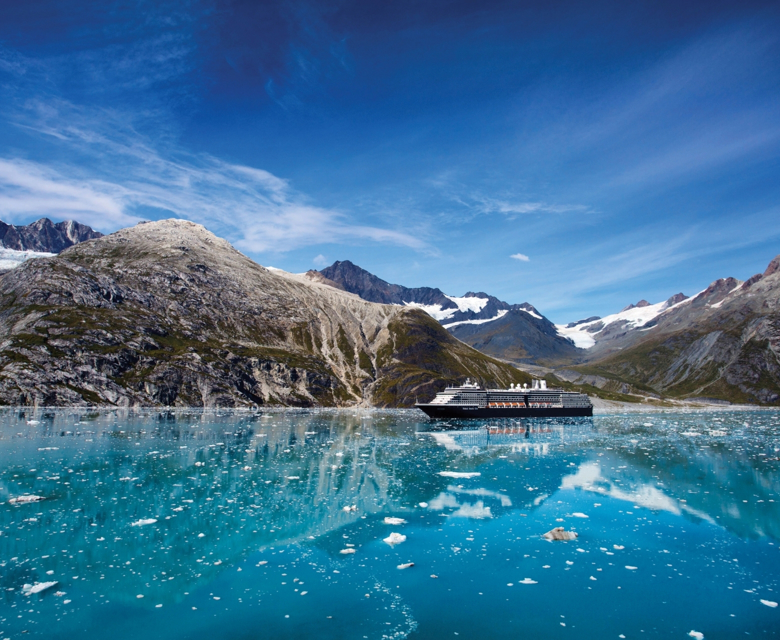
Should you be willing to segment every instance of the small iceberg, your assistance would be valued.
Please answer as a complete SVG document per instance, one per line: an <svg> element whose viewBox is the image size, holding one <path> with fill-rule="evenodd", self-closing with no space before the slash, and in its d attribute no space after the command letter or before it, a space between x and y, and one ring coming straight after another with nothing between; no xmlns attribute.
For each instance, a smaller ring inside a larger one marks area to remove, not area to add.
<svg viewBox="0 0 780 640"><path fill-rule="evenodd" d="M456 478L461 478L465 479L482 476L480 472L459 472L447 471L443 471L438 474L443 477Z"/></svg>
<svg viewBox="0 0 780 640"><path fill-rule="evenodd" d="M8 502L10 504L23 504L32 503L44 500L45 498L42 496L33 495L29 494L24 495L9 499Z"/></svg>
<svg viewBox="0 0 780 640"><path fill-rule="evenodd" d="M590 517L586 514L581 512L575 512L571 514L573 517L580 518L588 518Z"/></svg>
<svg viewBox="0 0 780 640"><path fill-rule="evenodd" d="M340 551L340 554L347 555L356 553L355 549L353 548L345 548Z"/></svg>
<svg viewBox="0 0 780 640"><path fill-rule="evenodd" d="M35 594L40 593L49 589L57 585L59 583L56 581L52 581L50 582L37 582L33 584L23 584L22 591L23 595L28 596Z"/></svg>
<svg viewBox="0 0 780 640"><path fill-rule="evenodd" d="M562 527L556 527L551 530L545 533L542 537L550 541L567 541L576 539L578 536L577 532L567 531Z"/></svg>
<svg viewBox="0 0 780 640"><path fill-rule="evenodd" d="M404 519L396 517L385 517L383 523L388 525L402 525L408 522Z"/></svg>
<svg viewBox="0 0 780 640"><path fill-rule="evenodd" d="M408 562L410 563L405 563L397 565L397 569L402 570L410 568L414 566L414 562Z"/></svg>
<svg viewBox="0 0 780 640"><path fill-rule="evenodd" d="M687 635L697 640L703 640L705 635L701 632L693 630L691 630Z"/></svg>
<svg viewBox="0 0 780 640"><path fill-rule="evenodd" d="M391 546L402 543L407 539L405 535L396 532L392 532L387 538L383 539L384 542Z"/></svg>
<svg viewBox="0 0 780 640"><path fill-rule="evenodd" d="M522 584L529 585L538 584L538 582L529 578L524 578L524 579L518 582L518 584Z"/></svg>
<svg viewBox="0 0 780 640"><path fill-rule="evenodd" d="M146 519L140 519L132 523L131 522L131 526L144 526L153 524L157 522L157 519L153 518L150 518Z"/></svg>
<svg viewBox="0 0 780 640"><path fill-rule="evenodd" d="M776 608L779 604L777 602L761 599L760 602L765 605L772 608Z"/></svg>
<svg viewBox="0 0 780 640"><path fill-rule="evenodd" d="M357 508L356 505L350 505L352 506L347 506L343 507L343 511L348 513L351 512L356 512Z"/></svg>

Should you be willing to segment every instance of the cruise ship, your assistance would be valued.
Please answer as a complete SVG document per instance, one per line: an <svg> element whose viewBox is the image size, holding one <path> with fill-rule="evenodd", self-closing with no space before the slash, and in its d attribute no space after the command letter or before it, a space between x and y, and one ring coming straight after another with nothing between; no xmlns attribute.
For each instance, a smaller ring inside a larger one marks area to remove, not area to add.
<svg viewBox="0 0 780 640"><path fill-rule="evenodd" d="M593 407L588 395L556 388L547 388L546 380L533 380L531 388L526 385L511 385L509 389L486 389L468 379L462 386L450 387L437 394L430 403L418 403L414 405L432 418L568 417L582 417L593 416Z"/></svg>

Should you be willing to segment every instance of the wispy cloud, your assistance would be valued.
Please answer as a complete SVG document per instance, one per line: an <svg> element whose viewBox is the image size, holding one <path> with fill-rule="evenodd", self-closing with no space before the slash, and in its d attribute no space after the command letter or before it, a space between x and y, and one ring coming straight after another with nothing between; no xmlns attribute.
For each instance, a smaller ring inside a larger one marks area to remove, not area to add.
<svg viewBox="0 0 780 640"><path fill-rule="evenodd" d="M327 265L328 263L328 259L322 254L318 254L320 255L315 256L312 261L315 266L319 267L323 267Z"/></svg>
<svg viewBox="0 0 780 640"><path fill-rule="evenodd" d="M515 214L552 213L556 214L572 212L583 212L588 211L588 207L584 205L574 204L554 204L543 202L531 202L502 200L477 196L474 199L475 205L485 213L498 213L510 215Z"/></svg>
<svg viewBox="0 0 780 640"><path fill-rule="evenodd" d="M310 245L338 242L372 242L423 249L427 246L420 234L356 223L346 211L319 206L283 179L259 168L226 162L209 154L191 154L178 147L163 130L160 143L139 131L153 114L78 105L55 94L50 82L28 77L23 99L5 101L4 116L43 145L45 157L68 158L56 162L0 155L0 210L13 221L25 221L32 217L75 218L107 232L145 218L179 217L195 221L230 239L237 247L250 252L283 252ZM25 75L25 62L20 56L4 56L15 75ZM29 63L26 69L40 68L40 63Z"/></svg>
<svg viewBox="0 0 780 640"><path fill-rule="evenodd" d="M529 262L530 260L529 256L526 255L521 253L517 253L512 255L509 257L523 262Z"/></svg>

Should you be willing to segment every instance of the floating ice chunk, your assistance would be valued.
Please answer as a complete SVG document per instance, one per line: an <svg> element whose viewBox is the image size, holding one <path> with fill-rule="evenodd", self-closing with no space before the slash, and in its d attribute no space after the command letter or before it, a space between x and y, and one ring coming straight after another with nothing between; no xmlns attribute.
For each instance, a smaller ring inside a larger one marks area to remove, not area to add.
<svg viewBox="0 0 780 640"><path fill-rule="evenodd" d="M140 519L132 523L131 522L131 526L144 526L153 524L157 522L157 519L153 518L150 518L146 519Z"/></svg>
<svg viewBox="0 0 780 640"><path fill-rule="evenodd" d="M635 566L626 565L625 568L629 570L637 570L637 567Z"/></svg>
<svg viewBox="0 0 780 640"><path fill-rule="evenodd" d="M777 602L761 599L760 602L765 605L772 608L776 608L779 604Z"/></svg>
<svg viewBox="0 0 780 640"><path fill-rule="evenodd" d="M307 592L309 591L303 591L299 593L301 594L299 595L303 596L309 593Z"/></svg>
<svg viewBox="0 0 780 640"><path fill-rule="evenodd" d="M457 478L461 478L465 479L482 476L480 472L460 472L446 471L442 471L437 474L444 477Z"/></svg>
<svg viewBox="0 0 780 640"><path fill-rule="evenodd" d="M723 430L710 430L710 432L709 432L711 436L726 436L727 432Z"/></svg>
<svg viewBox="0 0 780 640"><path fill-rule="evenodd" d="M343 507L343 511L348 513L351 512L356 512L357 508L356 505L350 505L352 506L347 506Z"/></svg>
<svg viewBox="0 0 780 640"><path fill-rule="evenodd" d="M408 522L406 520L401 518L395 517L385 517L383 522L385 523L383 524L394 525L400 525L405 524Z"/></svg>
<svg viewBox="0 0 780 640"><path fill-rule="evenodd" d="M206 537L205 536L205 534L203 533L199 533L197 537L200 538Z"/></svg>
<svg viewBox="0 0 780 640"><path fill-rule="evenodd" d="M550 541L565 541L577 539L578 535L576 532L565 531L563 527L556 527L551 530L545 533L542 537Z"/></svg>
<svg viewBox="0 0 780 640"><path fill-rule="evenodd" d="M398 564L397 569L401 570L410 568L414 566L414 562L411 562L407 563Z"/></svg>
<svg viewBox="0 0 780 640"><path fill-rule="evenodd" d="M523 580L519 581L518 585L519 584L523 584L528 585L537 584L538 582L529 578L524 578Z"/></svg>
<svg viewBox="0 0 780 640"><path fill-rule="evenodd" d="M682 434L680 435L692 437L699 436L702 434L700 432L692 431L686 431L681 433Z"/></svg>
<svg viewBox="0 0 780 640"><path fill-rule="evenodd" d="M23 504L32 503L44 500L45 498L42 496L33 495L29 494L24 495L9 499L8 502L10 504Z"/></svg>
<svg viewBox="0 0 780 640"><path fill-rule="evenodd" d="M593 581L597 581L597 578L593 577L595 576L590 576L590 578L589 579Z"/></svg>
<svg viewBox="0 0 780 640"><path fill-rule="evenodd" d="M287 479L290 480L298 480L301 478L298 476L287 476Z"/></svg>
<svg viewBox="0 0 780 640"><path fill-rule="evenodd" d="M49 582L37 582L33 584L24 584L22 588L22 595L29 596L35 594L40 593L53 587L59 583L56 581L51 581Z"/></svg>
<svg viewBox="0 0 780 640"><path fill-rule="evenodd" d="M703 640L705 635L701 632L693 630L691 630L687 635L697 640Z"/></svg>
<svg viewBox="0 0 780 640"><path fill-rule="evenodd" d="M383 539L383 541L391 546L402 543L407 539L405 535L396 532L392 532L387 538Z"/></svg>
<svg viewBox="0 0 780 640"><path fill-rule="evenodd" d="M252 467L247 465L242 468L242 470L247 472L252 470Z"/></svg>
<svg viewBox="0 0 780 640"><path fill-rule="evenodd" d="M27 425L31 425L32 426L40 424L40 421L36 420L28 420L27 423Z"/></svg>
<svg viewBox="0 0 780 640"><path fill-rule="evenodd" d="M355 549L353 548L345 548L340 551L340 554L347 555L356 553Z"/></svg>
<svg viewBox="0 0 780 640"><path fill-rule="evenodd" d="M422 508L426 508L428 507L428 503L426 502L420 502L418 506Z"/></svg>
<svg viewBox="0 0 780 640"><path fill-rule="evenodd" d="M581 512L574 512L576 513L572 513L573 518L574 517L581 518L589 518L589 516Z"/></svg>
<svg viewBox="0 0 780 640"><path fill-rule="evenodd" d="M615 545L617 544L613 545L613 548L617 550L623 550L625 547L622 545Z"/></svg>

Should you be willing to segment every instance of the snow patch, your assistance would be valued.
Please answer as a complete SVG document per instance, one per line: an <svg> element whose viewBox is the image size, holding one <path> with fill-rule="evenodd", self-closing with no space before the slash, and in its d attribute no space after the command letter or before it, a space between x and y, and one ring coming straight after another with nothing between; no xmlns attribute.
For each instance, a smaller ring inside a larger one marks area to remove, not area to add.
<svg viewBox="0 0 780 640"><path fill-rule="evenodd" d="M528 314L537 319L543 319L542 316L530 310L521 307L519 310L524 312Z"/></svg>
<svg viewBox="0 0 780 640"><path fill-rule="evenodd" d="M643 326L671 307L667 307L666 301L643 307L637 307L616 313L594 321L579 324L574 327L568 328L564 325L555 325L559 335L572 340L577 347L586 349L595 345L597 336L612 323L623 321L626 329L637 329ZM587 328L592 328L599 323L603 323L603 328L597 331L588 331Z"/></svg>
<svg viewBox="0 0 780 640"><path fill-rule="evenodd" d="M459 309L442 309L442 306L438 304L433 305L429 305L413 302L403 302L403 305L412 308L420 309L428 314L438 321L446 320L454 315Z"/></svg>
<svg viewBox="0 0 780 640"><path fill-rule="evenodd" d="M463 312L471 311L478 314L487 304L489 300L487 298L469 297L455 297L444 295L446 297L455 303L460 311Z"/></svg>
<svg viewBox="0 0 780 640"><path fill-rule="evenodd" d="M506 310L499 310L496 316L491 318L485 319L472 320L460 321L447 324L444 324L443 327L448 329L459 325L470 324L476 325L483 324L497 320L501 318L509 312ZM535 317L540 318L540 315Z"/></svg>

